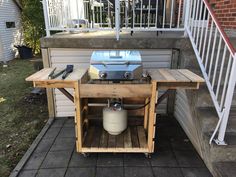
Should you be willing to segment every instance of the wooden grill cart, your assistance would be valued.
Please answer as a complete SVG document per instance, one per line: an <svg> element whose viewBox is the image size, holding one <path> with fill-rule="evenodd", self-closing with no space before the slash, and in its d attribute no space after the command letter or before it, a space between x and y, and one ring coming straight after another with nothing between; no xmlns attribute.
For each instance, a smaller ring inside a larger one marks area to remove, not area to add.
<svg viewBox="0 0 236 177"><path fill-rule="evenodd" d="M162 100L163 95L158 99L158 89L165 89L167 90L180 88L189 89L198 89L200 83L204 82L204 79L186 69L170 70L172 69L163 69L149 70L148 72L151 77L151 81L147 83L131 83L133 82L115 83L104 82L98 83L89 83L88 71L85 69L76 69L64 80L59 77L55 79L48 79L48 76L54 68L45 68L30 76L25 80L33 82L34 87L49 88L54 88L58 89L75 104L75 121L76 143L77 152L82 153L102 152L131 153L142 153L149 154L154 152L155 127L156 123L156 111L158 103ZM134 99L142 98L147 104L143 110L144 111L142 125L129 125L125 132L117 136L109 135L103 128L101 124L94 126L90 124L90 120L88 116L88 99L100 99L103 98L121 98L125 99L136 98ZM65 90L68 88L74 88L74 96Z"/></svg>

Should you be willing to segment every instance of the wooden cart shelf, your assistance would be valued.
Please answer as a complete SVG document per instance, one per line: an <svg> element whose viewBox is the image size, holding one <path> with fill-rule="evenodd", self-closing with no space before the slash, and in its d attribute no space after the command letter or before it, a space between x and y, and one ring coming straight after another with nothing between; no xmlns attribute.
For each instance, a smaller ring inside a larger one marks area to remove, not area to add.
<svg viewBox="0 0 236 177"><path fill-rule="evenodd" d="M180 88L189 89L198 89L200 84L205 80L191 71L184 69L173 70L169 69L162 69L148 70L151 80L150 82L142 83L130 82L132 83L116 83L104 82L91 84L89 81L88 72L86 69L75 69L64 81L59 77L56 79L48 79L48 76L54 68L46 68L26 78L26 81L33 81L34 87L53 88L58 89L75 104L75 120L76 142L77 152L83 153L92 152L135 152L150 153L154 152L154 145L156 117L157 102L159 103L162 99L158 97L158 91L161 87L167 90ZM118 136L107 135L109 134L103 130L102 126L90 126L88 115L89 111L88 100L92 98L94 99L109 98L139 99L143 100L143 104L147 104L143 110L144 111L143 122L142 126L129 126L127 130ZM74 88L74 95L72 95L66 91L66 88Z"/></svg>
<svg viewBox="0 0 236 177"><path fill-rule="evenodd" d="M90 126L86 134L83 142L82 151L86 153L87 152L144 152L148 153L147 138L144 127L142 126L138 126L132 125L134 126L130 126L121 134L116 136L108 134L103 128L102 126Z"/></svg>

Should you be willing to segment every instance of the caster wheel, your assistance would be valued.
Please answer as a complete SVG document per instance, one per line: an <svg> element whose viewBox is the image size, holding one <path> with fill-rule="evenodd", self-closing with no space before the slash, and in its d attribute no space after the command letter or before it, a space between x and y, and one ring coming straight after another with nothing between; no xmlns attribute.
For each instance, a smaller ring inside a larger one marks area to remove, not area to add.
<svg viewBox="0 0 236 177"><path fill-rule="evenodd" d="M151 159L151 154L149 153L145 153L145 157L149 159Z"/></svg>
<svg viewBox="0 0 236 177"><path fill-rule="evenodd" d="M82 154L84 157L85 158L89 157L89 154L87 153L82 153Z"/></svg>

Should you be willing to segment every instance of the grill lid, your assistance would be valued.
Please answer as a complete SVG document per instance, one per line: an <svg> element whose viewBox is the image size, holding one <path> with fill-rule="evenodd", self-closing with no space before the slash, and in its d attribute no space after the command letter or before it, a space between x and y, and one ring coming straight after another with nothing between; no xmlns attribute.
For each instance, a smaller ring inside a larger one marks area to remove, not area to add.
<svg viewBox="0 0 236 177"><path fill-rule="evenodd" d="M94 65L98 64L107 65L122 65L137 64L141 64L141 57L139 51L134 51L123 50L119 51L94 51L91 57L91 62L90 64Z"/></svg>

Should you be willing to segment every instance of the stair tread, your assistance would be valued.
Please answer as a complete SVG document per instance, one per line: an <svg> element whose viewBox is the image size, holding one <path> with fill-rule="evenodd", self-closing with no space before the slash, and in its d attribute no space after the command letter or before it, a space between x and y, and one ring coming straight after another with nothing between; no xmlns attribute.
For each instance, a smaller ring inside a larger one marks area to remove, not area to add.
<svg viewBox="0 0 236 177"><path fill-rule="evenodd" d="M217 171L219 176L226 177L232 177L236 175L236 163L235 161L231 161L229 162L217 162L213 164L213 169L214 167L215 171Z"/></svg>

